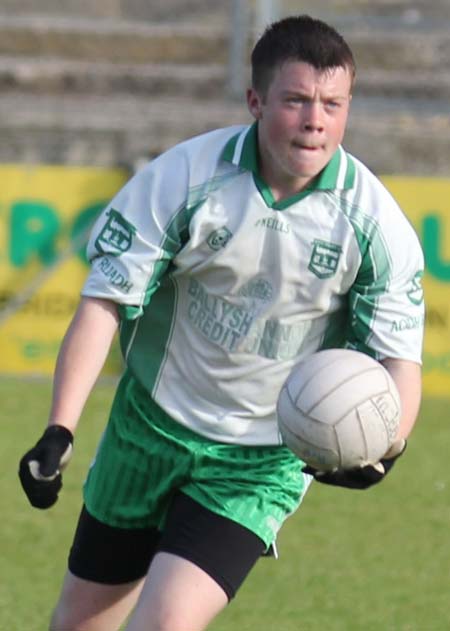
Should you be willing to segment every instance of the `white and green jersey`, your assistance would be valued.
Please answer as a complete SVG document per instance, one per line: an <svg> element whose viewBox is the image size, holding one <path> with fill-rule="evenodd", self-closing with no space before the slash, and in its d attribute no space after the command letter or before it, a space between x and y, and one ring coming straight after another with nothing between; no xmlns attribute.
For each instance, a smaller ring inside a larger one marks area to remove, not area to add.
<svg viewBox="0 0 450 631"><path fill-rule="evenodd" d="M277 203L258 172L256 125L217 130L179 144L146 166L119 192L97 221L87 250L93 267L82 292L86 296L110 299L120 305L121 320L120 337L126 364L157 403L176 420L212 440L245 444L279 444L275 408L278 391L296 361L320 348L342 346L359 349L379 359L390 357L420 362L424 320L422 292L423 256L416 234L386 189L366 167L340 148L309 189Z"/></svg>

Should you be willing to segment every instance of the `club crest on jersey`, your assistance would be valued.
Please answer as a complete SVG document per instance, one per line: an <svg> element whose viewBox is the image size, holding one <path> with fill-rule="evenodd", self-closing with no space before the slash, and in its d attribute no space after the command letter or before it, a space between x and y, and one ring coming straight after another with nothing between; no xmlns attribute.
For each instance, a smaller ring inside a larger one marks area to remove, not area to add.
<svg viewBox="0 0 450 631"><path fill-rule="evenodd" d="M217 251L226 246L226 245L232 236L232 234L227 227L223 226L223 227L218 229L214 231L208 236L207 241L209 247L213 250Z"/></svg>
<svg viewBox="0 0 450 631"><path fill-rule="evenodd" d="M239 291L239 295L249 298L260 300L264 302L268 302L272 299L273 293L273 288L271 284L266 280L262 278L257 278L251 280L242 287Z"/></svg>
<svg viewBox="0 0 450 631"><path fill-rule="evenodd" d="M410 288L407 292L408 299L415 305L420 305L423 301L424 294L421 282L424 272L420 269L414 276L411 282Z"/></svg>
<svg viewBox="0 0 450 631"><path fill-rule="evenodd" d="M313 248L309 262L308 269L312 272L319 278L323 279L328 278L334 275L336 271L342 250L341 246L333 243L315 239L313 242Z"/></svg>
<svg viewBox="0 0 450 631"><path fill-rule="evenodd" d="M130 223L115 209L111 208L107 213L108 218L104 226L95 241L95 246L98 252L102 254L108 254L114 256L119 256L128 250L131 246L133 236L137 229Z"/></svg>

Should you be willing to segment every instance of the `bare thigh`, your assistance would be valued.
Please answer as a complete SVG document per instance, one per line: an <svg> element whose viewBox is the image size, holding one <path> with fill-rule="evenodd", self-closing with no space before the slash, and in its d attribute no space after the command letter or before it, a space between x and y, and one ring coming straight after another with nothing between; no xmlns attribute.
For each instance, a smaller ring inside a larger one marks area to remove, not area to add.
<svg viewBox="0 0 450 631"><path fill-rule="evenodd" d="M144 584L144 579L139 580L124 584L112 585L97 583L79 578L68 571L65 577L60 596L50 623L50 631L116 631L126 619L136 602Z"/></svg>
<svg viewBox="0 0 450 631"><path fill-rule="evenodd" d="M126 628L127 631L202 631L208 624L229 602L226 593L210 575L190 561L166 552L160 552L154 557L136 607Z"/></svg>

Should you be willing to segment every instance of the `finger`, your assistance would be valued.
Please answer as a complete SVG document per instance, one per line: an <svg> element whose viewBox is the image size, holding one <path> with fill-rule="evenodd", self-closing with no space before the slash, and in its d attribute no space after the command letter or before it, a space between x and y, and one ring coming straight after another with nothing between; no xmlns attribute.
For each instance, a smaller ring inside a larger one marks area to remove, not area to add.
<svg viewBox="0 0 450 631"><path fill-rule="evenodd" d="M60 458L59 467L61 471L66 467L72 455L73 447L72 443L69 443L66 449Z"/></svg>
<svg viewBox="0 0 450 631"><path fill-rule="evenodd" d="M72 445L70 444L65 447L64 453L61 453L61 445L55 445L49 446L43 451L40 459L39 474L41 477L35 479L53 479L68 462L72 451Z"/></svg>
<svg viewBox="0 0 450 631"><path fill-rule="evenodd" d="M317 481L322 483L331 485L336 486L342 486L344 481L345 475L344 471L343 473L335 471L329 472L316 471L315 476L314 476Z"/></svg>
<svg viewBox="0 0 450 631"><path fill-rule="evenodd" d="M371 465L369 465L367 467L368 471L372 470L376 470L375 471L383 476L386 474L385 468L382 462L379 462Z"/></svg>
<svg viewBox="0 0 450 631"><path fill-rule="evenodd" d="M405 450L406 448L406 440L404 439L400 439L396 441L395 441L388 451L383 457L383 459L391 459L399 457Z"/></svg>
<svg viewBox="0 0 450 631"><path fill-rule="evenodd" d="M61 475L57 475L53 480L48 480L36 479L31 473L29 463L22 463L19 472L19 478L26 495L30 503L34 507L44 509L51 507L57 500L58 494L62 486L62 482Z"/></svg>
<svg viewBox="0 0 450 631"><path fill-rule="evenodd" d="M55 479L59 474L59 470L52 471L48 469L43 471L43 465L36 460L32 460L28 462L29 471L32 477L37 481L51 481Z"/></svg>
<svg viewBox="0 0 450 631"><path fill-rule="evenodd" d="M380 481L384 476L386 472L383 464L380 462L374 465L368 465L360 469L360 473L364 479L371 483L375 483Z"/></svg>
<svg viewBox="0 0 450 631"><path fill-rule="evenodd" d="M302 472L307 474L310 475L315 476L317 472L318 471L314 468L308 465L306 465L302 468Z"/></svg>

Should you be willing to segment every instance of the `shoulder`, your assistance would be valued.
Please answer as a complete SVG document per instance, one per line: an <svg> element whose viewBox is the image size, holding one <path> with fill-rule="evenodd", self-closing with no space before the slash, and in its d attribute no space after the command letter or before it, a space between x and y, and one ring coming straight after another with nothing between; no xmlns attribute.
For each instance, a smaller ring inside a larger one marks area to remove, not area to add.
<svg viewBox="0 0 450 631"><path fill-rule="evenodd" d="M214 167L220 159L227 144L231 139L240 133L249 126L232 126L211 131L183 141L175 145L163 153L150 163L156 167L166 166L172 164L184 164L192 170L194 168L207 171Z"/></svg>
<svg viewBox="0 0 450 631"><path fill-rule="evenodd" d="M247 126L233 126L208 132L176 144L147 163L141 166L124 188L125 196L136 195L141 199L153 202L159 200L157 205L163 204L164 206L177 207L185 200L190 191L207 182L216 175L220 159L228 142Z"/></svg>
<svg viewBox="0 0 450 631"><path fill-rule="evenodd" d="M379 178L362 162L353 155L346 153L347 159L351 162L354 173L353 183L344 193L344 202L347 206L349 215L355 218L359 217L365 225L370 224L377 227L383 232L397 237L399 233L414 242L418 242L416 233L407 216L406 209L401 208L398 202Z"/></svg>
<svg viewBox="0 0 450 631"><path fill-rule="evenodd" d="M354 168L354 179L352 187L348 190L348 200L363 213L370 217L375 221L392 223L399 222L403 224L409 223L406 213L406 209L401 208L399 204L392 194L378 176L373 173L364 163L351 154L347 154L348 158L352 163Z"/></svg>
<svg viewBox="0 0 450 631"><path fill-rule="evenodd" d="M376 213L378 208L381 207L380 202L385 203L399 208L397 203L386 187L376 175L360 160L351 154L346 152L347 158L353 164L354 170L354 181L350 191L349 197L369 212Z"/></svg>
<svg viewBox="0 0 450 631"><path fill-rule="evenodd" d="M351 187L344 191L340 197L340 204L352 226L363 255L368 255L377 265L382 260L390 261L405 269L422 269L424 264L422 247L418 236L404 209L401 208L391 193L376 175L354 156L347 154L348 160L352 160L354 171L354 179Z"/></svg>
<svg viewBox="0 0 450 631"><path fill-rule="evenodd" d="M224 148L230 139L238 135L244 130L250 127L247 125L236 125L217 129L207 132L183 141L173 147L173 151L181 151L189 154L193 154L204 151L221 154Z"/></svg>

